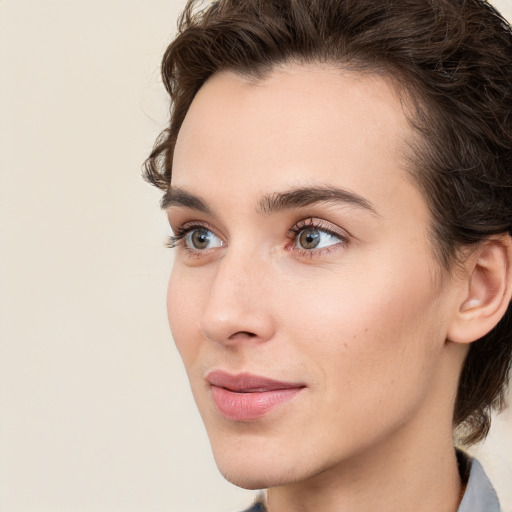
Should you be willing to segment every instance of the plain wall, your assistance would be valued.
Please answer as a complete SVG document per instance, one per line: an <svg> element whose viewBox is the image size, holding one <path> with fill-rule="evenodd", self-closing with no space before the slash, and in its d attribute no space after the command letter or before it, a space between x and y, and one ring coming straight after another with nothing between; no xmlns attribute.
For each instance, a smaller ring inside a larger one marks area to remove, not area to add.
<svg viewBox="0 0 512 512"><path fill-rule="evenodd" d="M226 512L242 510L255 494L229 485L217 472L202 425L168 329L165 305L166 284L171 264L171 252L163 247L169 229L157 203L161 194L140 180L140 166L167 120L168 100L159 79L159 60L175 29L176 15L185 2L175 0L0 0L0 510L8 512L51 511L129 512L133 511ZM512 413L507 413L496 421L488 442L477 450L499 491L506 511L512 511ZM512 1L496 2L512 20Z"/></svg>

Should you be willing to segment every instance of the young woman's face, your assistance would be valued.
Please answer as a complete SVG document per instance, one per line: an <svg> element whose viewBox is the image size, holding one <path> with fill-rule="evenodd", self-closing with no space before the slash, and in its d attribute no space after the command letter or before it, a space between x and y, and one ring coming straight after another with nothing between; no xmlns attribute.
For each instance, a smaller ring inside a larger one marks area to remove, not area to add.
<svg viewBox="0 0 512 512"><path fill-rule="evenodd" d="M326 68L290 66L276 71L262 81L252 82L228 72L214 75L197 94L181 129L175 151L171 194L167 196L168 215L178 243L168 293L168 311L172 333L183 360L220 469L229 480L247 488L260 488L303 480L376 452L399 448L401 442L419 442L431 422L450 431L450 412L456 379L442 363L453 295L435 260L429 235L430 220L427 204L407 173L404 141L412 135L399 101L385 79Z"/></svg>

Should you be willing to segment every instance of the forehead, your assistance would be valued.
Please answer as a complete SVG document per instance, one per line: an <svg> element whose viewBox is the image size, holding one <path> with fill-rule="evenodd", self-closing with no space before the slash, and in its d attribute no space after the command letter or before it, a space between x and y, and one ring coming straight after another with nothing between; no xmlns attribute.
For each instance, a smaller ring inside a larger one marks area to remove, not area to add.
<svg viewBox="0 0 512 512"><path fill-rule="evenodd" d="M358 73L323 65L288 65L275 70L261 80L250 80L232 72L221 72L212 76L198 92L187 114L179 134L174 156L172 185L188 190L199 195L210 194L214 200L229 190L227 202L243 196L246 203L263 195L299 186L313 185L342 187L365 197L385 210L402 208L407 201L417 201L425 211L423 198L411 181L404 155L407 139L413 135L397 93L390 80L378 75Z"/></svg>

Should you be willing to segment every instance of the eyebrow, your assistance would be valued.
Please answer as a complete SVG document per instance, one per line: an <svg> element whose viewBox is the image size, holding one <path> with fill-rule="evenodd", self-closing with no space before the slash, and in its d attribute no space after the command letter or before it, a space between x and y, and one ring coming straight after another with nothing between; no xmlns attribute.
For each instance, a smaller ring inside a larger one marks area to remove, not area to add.
<svg viewBox="0 0 512 512"><path fill-rule="evenodd" d="M270 214L285 210L309 206L319 203L346 204L352 205L367 210L378 217L378 214L371 202L356 193L340 188L330 186L308 187L297 188L289 191L270 194L265 196L260 202L259 209L265 214Z"/></svg>
<svg viewBox="0 0 512 512"><path fill-rule="evenodd" d="M165 193L160 202L161 209L166 209L173 206L180 206L210 214L212 213L211 209L205 201L181 188L171 187Z"/></svg>
<svg viewBox="0 0 512 512"><path fill-rule="evenodd" d="M268 215L282 211L309 206L320 203L343 204L349 204L364 209L377 216L379 216L372 203L363 197L353 192L340 188L329 186L316 186L312 187L302 187L283 192L278 192L266 195L260 200L258 209L260 213ZM183 189L175 187L171 187L164 195L161 201L161 208L164 209L174 206L180 206L199 211L205 213L212 214L212 210L205 200L190 193Z"/></svg>

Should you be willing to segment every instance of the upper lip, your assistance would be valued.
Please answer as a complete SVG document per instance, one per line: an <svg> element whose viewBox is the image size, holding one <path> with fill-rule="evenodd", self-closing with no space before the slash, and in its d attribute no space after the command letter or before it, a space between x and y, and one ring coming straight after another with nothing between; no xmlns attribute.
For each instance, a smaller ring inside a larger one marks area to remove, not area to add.
<svg viewBox="0 0 512 512"><path fill-rule="evenodd" d="M209 373L206 378L210 385L227 389L231 391L240 392L262 392L284 389L301 388L306 386L301 383L284 382L248 373L231 374L221 370L217 370Z"/></svg>

